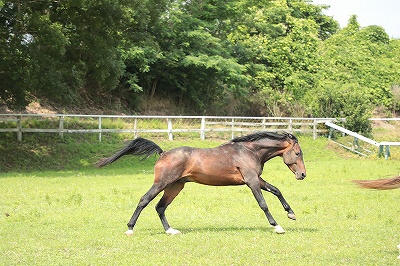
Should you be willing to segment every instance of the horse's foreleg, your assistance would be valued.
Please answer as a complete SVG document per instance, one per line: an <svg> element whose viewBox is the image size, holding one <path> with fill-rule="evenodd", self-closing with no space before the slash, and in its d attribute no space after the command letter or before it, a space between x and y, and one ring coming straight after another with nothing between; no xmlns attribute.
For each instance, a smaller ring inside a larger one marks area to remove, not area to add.
<svg viewBox="0 0 400 266"><path fill-rule="evenodd" d="M145 195L141 197L141 198L130 220L127 225L128 225L128 230L124 233L128 236L133 235L133 229L142 210L147 206L149 202L155 198L155 197L165 188L157 184L153 184L153 185Z"/></svg>
<svg viewBox="0 0 400 266"><path fill-rule="evenodd" d="M279 234L281 234L285 233L284 229L279 225L277 223L273 217L272 216L269 210L265 200L262 194L260 184L258 181L257 175L247 174L242 172L242 169L241 172L245 180L246 184L251 190L258 203L260 207L264 212L270 224L275 228L274 231Z"/></svg>
<svg viewBox="0 0 400 266"><path fill-rule="evenodd" d="M279 189L265 181L261 178L259 176L260 185L261 189L270 192L276 196L277 196L285 210L288 214L287 213L288 218L293 219L291 220L296 220L296 217L293 211L289 205L286 201Z"/></svg>
<svg viewBox="0 0 400 266"><path fill-rule="evenodd" d="M167 234L174 235L181 234L181 232L171 227L170 226L165 216L165 211L168 206L180 192L184 187L184 182L177 182L170 186L166 188L165 187L164 193L162 197L156 206L156 210L159 216L163 226Z"/></svg>

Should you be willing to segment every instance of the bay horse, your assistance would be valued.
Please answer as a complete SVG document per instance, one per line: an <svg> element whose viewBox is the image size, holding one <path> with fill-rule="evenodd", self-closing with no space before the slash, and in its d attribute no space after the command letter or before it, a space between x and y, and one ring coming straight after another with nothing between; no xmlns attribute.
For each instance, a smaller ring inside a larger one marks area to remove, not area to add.
<svg viewBox="0 0 400 266"><path fill-rule="evenodd" d="M288 218L295 220L296 216L291 208L282 195L279 189L263 180L261 176L265 162L277 156L281 156L284 162L295 175L296 179L301 180L306 177L306 171L302 151L297 139L294 135L285 132L281 133L269 132L264 131L232 139L231 141L214 148L196 148L184 146L167 151L163 151L161 147L149 140L142 138L137 138L124 148L112 156L101 160L96 163L98 167L102 167L115 161L125 155L144 156L143 160L154 154L161 155L154 165L154 182L151 188L141 198L128 224L128 229L124 234L133 236L133 229L141 212L160 192L165 192L156 206L156 210L166 233L173 235L181 233L170 226L164 214L167 207L181 191L187 182L194 182L206 185L218 186L239 185L248 185L260 207L264 212L269 222L273 226L276 233L283 234L284 230L275 220L269 211L261 190L265 190L277 196L287 214Z"/></svg>

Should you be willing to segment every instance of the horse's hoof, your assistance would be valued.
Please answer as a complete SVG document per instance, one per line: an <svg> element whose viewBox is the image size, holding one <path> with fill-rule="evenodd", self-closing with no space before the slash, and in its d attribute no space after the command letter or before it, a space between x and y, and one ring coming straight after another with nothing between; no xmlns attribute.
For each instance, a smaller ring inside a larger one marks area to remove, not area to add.
<svg viewBox="0 0 400 266"><path fill-rule="evenodd" d="M275 228L274 231L275 233L280 234L284 234L285 232L283 228L279 225L277 225L273 228Z"/></svg>
<svg viewBox="0 0 400 266"><path fill-rule="evenodd" d="M126 236L132 236L133 234L133 230L127 230L125 233Z"/></svg>
<svg viewBox="0 0 400 266"><path fill-rule="evenodd" d="M293 213L289 213L287 214L288 218L293 219L291 220L296 220L296 217L294 213L292 212Z"/></svg>
<svg viewBox="0 0 400 266"><path fill-rule="evenodd" d="M172 228L168 228L170 229L166 230L166 234L173 235L178 235L182 234L180 231Z"/></svg>

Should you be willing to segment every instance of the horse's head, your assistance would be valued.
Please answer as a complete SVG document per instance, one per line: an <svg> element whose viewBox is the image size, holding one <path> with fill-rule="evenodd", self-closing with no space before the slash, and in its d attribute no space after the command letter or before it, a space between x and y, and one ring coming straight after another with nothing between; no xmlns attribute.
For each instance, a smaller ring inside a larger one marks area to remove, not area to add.
<svg viewBox="0 0 400 266"><path fill-rule="evenodd" d="M296 179L301 180L305 178L306 176L306 170L303 159L303 154L300 146L296 138L292 135L290 135L289 140L289 145L283 153L282 155L284 162L295 175Z"/></svg>
<svg viewBox="0 0 400 266"><path fill-rule="evenodd" d="M231 140L231 142L238 143L244 143L245 146L257 154L260 161L263 164L270 159L276 156L279 156L283 157L284 162L295 175L298 180L303 180L306 176L306 171L302 155L303 155L297 139L294 135L287 133L266 132L260 132L245 136L235 138Z"/></svg>

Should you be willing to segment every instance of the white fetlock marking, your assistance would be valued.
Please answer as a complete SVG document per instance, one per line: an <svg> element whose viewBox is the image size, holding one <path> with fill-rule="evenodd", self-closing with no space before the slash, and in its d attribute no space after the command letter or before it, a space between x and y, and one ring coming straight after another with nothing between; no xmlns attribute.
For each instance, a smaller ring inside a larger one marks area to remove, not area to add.
<svg viewBox="0 0 400 266"><path fill-rule="evenodd" d="M125 233L125 235L130 236L134 235L133 234L133 230L127 230Z"/></svg>
<svg viewBox="0 0 400 266"><path fill-rule="evenodd" d="M279 225L277 225L274 227L274 229L275 227L274 232L280 234L284 234L285 232L283 228Z"/></svg>
<svg viewBox="0 0 400 266"><path fill-rule="evenodd" d="M182 233L178 230L172 228L168 228L170 229L166 230L166 234L173 235L178 235Z"/></svg>

